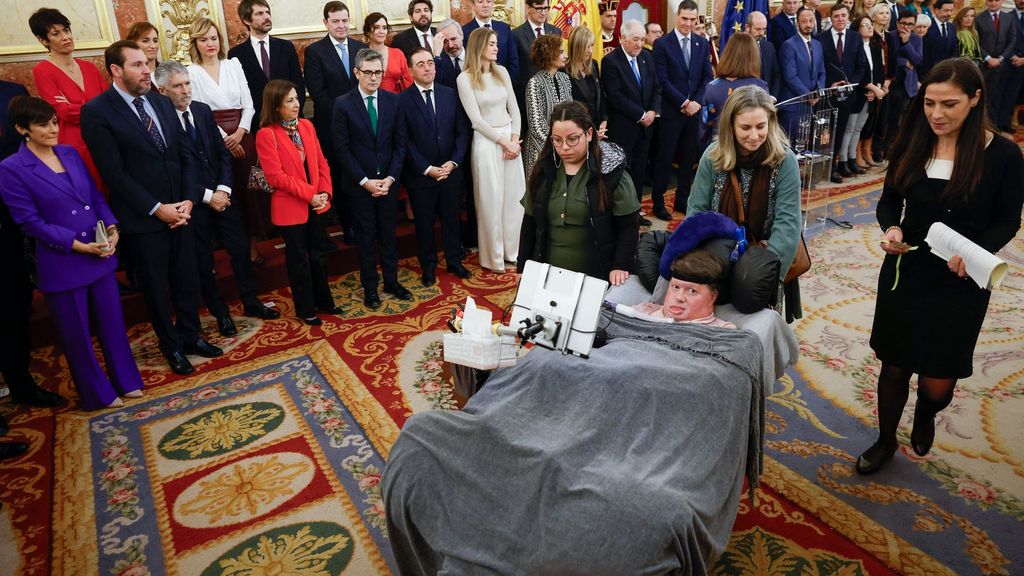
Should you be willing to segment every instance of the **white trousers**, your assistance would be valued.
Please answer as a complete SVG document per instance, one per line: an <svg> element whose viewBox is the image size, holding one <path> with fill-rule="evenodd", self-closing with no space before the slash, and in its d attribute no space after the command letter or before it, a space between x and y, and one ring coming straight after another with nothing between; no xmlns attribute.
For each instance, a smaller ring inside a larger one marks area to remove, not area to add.
<svg viewBox="0 0 1024 576"><path fill-rule="evenodd" d="M471 164L474 195L476 206L480 263L484 267L497 272L505 271L505 262L515 262L518 254L520 231L525 211L520 203L527 189L522 159L504 160L502 147L475 131L472 143ZM505 139L511 138L511 126L497 129Z"/></svg>

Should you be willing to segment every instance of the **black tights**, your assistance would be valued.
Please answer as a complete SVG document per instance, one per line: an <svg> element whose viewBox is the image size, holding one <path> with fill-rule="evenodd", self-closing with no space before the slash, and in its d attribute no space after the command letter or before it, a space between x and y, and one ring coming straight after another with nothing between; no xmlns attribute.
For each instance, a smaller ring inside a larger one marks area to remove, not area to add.
<svg viewBox="0 0 1024 576"><path fill-rule="evenodd" d="M896 434L903 411L909 395L909 380L913 373L908 370L883 362L878 382L878 404L879 442L890 448L895 448L897 444ZM957 379L931 377L918 375L918 401L915 413L915 422L929 420L950 404Z"/></svg>

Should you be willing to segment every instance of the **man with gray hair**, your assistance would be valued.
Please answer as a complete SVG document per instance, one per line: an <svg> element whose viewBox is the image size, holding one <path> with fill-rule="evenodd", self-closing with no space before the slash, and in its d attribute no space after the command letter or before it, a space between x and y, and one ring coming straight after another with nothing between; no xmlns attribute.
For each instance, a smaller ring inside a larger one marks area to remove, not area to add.
<svg viewBox="0 0 1024 576"><path fill-rule="evenodd" d="M774 97L778 98L779 82L779 71L775 46L767 40L768 22L767 18L762 12L754 11L747 15L745 26L745 31L755 39L760 52L760 62L761 78L769 87L769 93Z"/></svg>
<svg viewBox="0 0 1024 576"><path fill-rule="evenodd" d="M642 200L644 185L647 175L649 150L654 137L654 121L661 111L661 93L651 52L644 50L645 32L643 24L637 20L627 20L620 28L619 47L605 55L602 61L602 79L608 102L608 138L623 147L629 162L628 170L636 188L638 199ZM641 215L641 225L651 225L650 221Z"/></svg>
<svg viewBox="0 0 1024 576"><path fill-rule="evenodd" d="M464 38L462 27L455 19L447 19L438 25L433 44L433 50L437 71L435 81L457 90L456 79L465 67L465 53L463 43Z"/></svg>
<svg viewBox="0 0 1024 576"><path fill-rule="evenodd" d="M332 131L337 161L343 166L344 181L333 183L336 193L343 191L351 211L356 234L356 245L360 269L360 278L364 291L364 305L370 309L378 309L382 303L378 293L377 255L379 251L383 280L383 291L400 300L412 300L412 294L398 282L397 222L397 180L401 173L405 151L405 132L400 117L400 98L398 94L379 89L384 72L381 55L373 49L363 49L356 56L354 71L358 86L336 100L332 116Z"/></svg>
<svg viewBox="0 0 1024 576"><path fill-rule="evenodd" d="M174 60L161 63L154 74L159 92L169 98L174 106L179 123L194 145L190 149L194 154L200 179L204 187L202 203L193 209L191 223L194 229L196 254L201 293L205 305L217 321L218 331L222 336L229 337L236 335L237 331L228 307L219 291L214 270L213 239L215 233L230 256L232 269L244 307L244 315L274 320L280 316L280 312L258 301L255 279L249 254L249 240L243 229L239 210L231 202L232 190L229 185L232 180L231 157L220 135L210 107L204 103L192 100L189 74L184 66Z"/></svg>

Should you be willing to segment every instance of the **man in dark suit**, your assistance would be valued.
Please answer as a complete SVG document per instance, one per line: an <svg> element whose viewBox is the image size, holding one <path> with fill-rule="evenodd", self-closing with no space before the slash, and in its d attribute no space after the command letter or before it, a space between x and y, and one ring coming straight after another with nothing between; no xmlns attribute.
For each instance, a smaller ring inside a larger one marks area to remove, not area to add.
<svg viewBox="0 0 1024 576"><path fill-rule="evenodd" d="M429 50L433 50L436 29L431 27L433 6L430 0L410 0L407 12L411 23L411 27L395 35L392 40L392 47L402 50L407 59L417 47L421 47Z"/></svg>
<svg viewBox="0 0 1024 576"><path fill-rule="evenodd" d="M654 133L653 125L656 118L661 112L661 93L652 56L643 46L645 37L643 24L636 20L628 20L621 25L619 48L604 56L601 67L602 81L608 101L608 138L623 147L628 161L628 170L637 190L638 199L642 199L644 182L646 181L649 152ZM650 221L641 216L641 225L650 226Z"/></svg>
<svg viewBox="0 0 1024 576"><path fill-rule="evenodd" d="M199 318L199 288L193 230L189 223L194 205L201 201L202 195L192 144L179 123L170 100L150 90L152 85L145 55L133 41L118 41L108 46L104 55L107 70L113 80L112 87L84 105L81 114L83 137L109 190L110 206L117 217L127 254L141 281L149 316L163 353L174 372L184 375L195 371L185 354L215 357L223 352L201 338Z"/></svg>
<svg viewBox="0 0 1024 576"><path fill-rule="evenodd" d="M380 308L381 302L378 294L377 253L379 248L384 292L402 300L412 300L412 294L398 282L396 226L397 220L397 179L401 173L404 156L405 137L400 117L400 99L398 95L379 89L384 70L380 53L366 48L357 54L354 71L358 82L357 88L337 99L332 117L335 154L344 168L344 180L335 186L345 189L356 230L356 244L360 266L360 277L364 292L364 304L371 309Z"/></svg>
<svg viewBox="0 0 1024 576"><path fill-rule="evenodd" d="M404 180L414 212L418 255L424 287L436 283L437 254L433 224L440 216L442 241L448 271L460 278L469 278L471 274L462 264L463 253L461 244L459 212L468 146L471 131L457 92L450 88L435 82L436 70L432 52L424 48L415 48L408 62L415 82L401 94L402 123L407 139Z"/></svg>
<svg viewBox="0 0 1024 576"><path fill-rule="evenodd" d="M1009 118L1006 126L1014 130L1018 127L1017 112L1017 105L1021 103L1022 87L1024 87L1024 0L1015 0L1015 10L1009 14L1017 23L1017 33L1014 53L1010 59L1010 65L1007 71L1008 77L1006 83L1006 97L1008 101Z"/></svg>
<svg viewBox="0 0 1024 576"><path fill-rule="evenodd" d="M4 281L0 283L0 300L5 304L5 328L8 334L5 345L0 348L0 370L14 403L37 407L53 407L61 405L64 401L61 397L38 386L30 371L29 321L33 296L29 267L25 259L24 238L20 229L13 220L5 204L0 199L0 265L3 269ZM0 161L17 151L22 140L8 121L7 112L10 101L19 96L29 96L24 86L12 82L0 81ZM18 457L28 451L29 445L23 442L0 442L0 460ZM5 435L9 428L4 418L0 414L0 436Z"/></svg>
<svg viewBox="0 0 1024 576"><path fill-rule="evenodd" d="M675 29L654 43L654 58L657 77L662 93L662 116L660 120L658 147L652 184L652 199L654 215L663 220L671 220L671 215L664 205L664 194L671 176L672 164L678 147L680 153L674 209L680 212L685 212L700 147L698 138L700 111L706 86L713 79L708 40L692 32L697 20L697 4L692 0L684 0L678 5Z"/></svg>
<svg viewBox="0 0 1024 576"><path fill-rule="evenodd" d="M823 53L821 43L812 36L814 28L814 18L810 9L800 8L797 13L798 32L784 43L779 53L779 59L782 76L779 100L784 101L826 87L826 78ZM795 144L799 139L799 122L801 117L809 113L816 100L812 100L809 105L805 103L787 105L780 108L780 120L791 142Z"/></svg>
<svg viewBox="0 0 1024 576"><path fill-rule="evenodd" d="M453 19L448 19L439 24L434 40L433 52L435 56L436 81L444 85L457 90L456 79L463 70L465 65L464 37L462 27Z"/></svg>
<svg viewBox="0 0 1024 576"><path fill-rule="evenodd" d="M1006 81L1009 69L1012 65L1011 60L1015 52L1019 24L1015 12L1002 12L1002 0L985 0L985 11L979 11L975 21L982 58L981 70L985 79L990 117L1001 131L1013 132L1009 125L1011 107L1016 106L1016 95L1010 96L1006 93Z"/></svg>
<svg viewBox="0 0 1024 576"><path fill-rule="evenodd" d="M332 183L343 182L343 167L334 153L332 130L332 117L335 101L338 97L351 91L358 83L354 75L355 58L357 53L368 45L348 37L351 15L346 4L333 0L324 5L324 24L329 32L323 38L310 44L305 50L305 81L314 106L314 116L313 121L322 149L330 167ZM352 213L342 193L334 197L334 207L344 232L344 239L347 244L354 244L355 235L352 220Z"/></svg>
<svg viewBox="0 0 1024 576"><path fill-rule="evenodd" d="M512 35L516 46L519 65L519 74L512 77L517 100L522 118L526 118L525 109L525 89L528 82L538 70L530 58L530 51L535 40L541 35L546 34L561 35L561 30L557 27L546 22L550 7L550 0L525 0L527 17L523 24L513 30Z"/></svg>
<svg viewBox="0 0 1024 576"><path fill-rule="evenodd" d="M859 84L868 68L867 58L863 49L863 42L858 31L849 28L849 10L843 3L837 2L830 9L830 18L832 25L829 29L819 34L817 39L821 42L825 66L826 84L831 87L849 84ZM850 108L851 98L840 99L836 96L832 96L834 106L837 110L837 117L833 132L839 140L844 133L851 112ZM837 154L834 160L831 175L832 182L843 183L843 177L851 177L855 175L846 162L840 162ZM854 165L858 174L865 172Z"/></svg>
<svg viewBox="0 0 1024 576"><path fill-rule="evenodd" d="M946 59L958 57L960 49L956 34L955 24L951 21L954 11L954 0L935 0L931 8L933 19L932 24L924 38L924 60L918 74L922 79L934 65Z"/></svg>
<svg viewBox="0 0 1024 576"><path fill-rule="evenodd" d="M499 50L497 59L497 63L505 67L512 79L517 79L520 65L518 54L512 35L512 31L508 24L491 18L495 0L471 0L474 18L463 26L463 37L468 40L471 33L478 28L483 27L492 28L497 33Z"/></svg>
<svg viewBox="0 0 1024 576"><path fill-rule="evenodd" d="M230 256L233 274L243 303L245 315L265 319L280 318L280 312L266 306L257 299L256 285L248 250L248 241L243 229L239 210L231 203L232 189L227 184L232 181L231 158L220 136L210 108L206 103L193 101L188 71L176 61L169 60L160 64L154 75L160 93L169 98L174 106L180 124L193 143L194 160L199 168L200 181L204 187L201 204L193 208L191 225L194 229L199 278L202 297L209 311L217 320L219 333L228 338L237 334L237 329L218 287L214 267L214 250L213 237L215 232Z"/></svg>
<svg viewBox="0 0 1024 576"><path fill-rule="evenodd" d="M796 20L797 12L801 6L801 0L782 0L782 8L778 14L772 18L768 32L768 38L775 48L777 53L781 51L783 43L797 33L797 27Z"/></svg>
<svg viewBox="0 0 1024 576"><path fill-rule="evenodd" d="M249 40L231 48L228 53L228 58L237 58L242 65L252 97L257 125L261 117L263 94L266 84L272 79L286 79L295 84L300 101L300 115L306 92L305 84L296 49L290 41L269 36L272 26L270 6L267 0L241 0L238 6L238 15L249 32Z"/></svg>
<svg viewBox="0 0 1024 576"><path fill-rule="evenodd" d="M768 24L766 16L760 12L754 11L748 15L745 26L747 33L751 34L757 43L760 54L760 64L761 78L769 87L769 93L778 99L780 84L780 77L775 46L766 39Z"/></svg>

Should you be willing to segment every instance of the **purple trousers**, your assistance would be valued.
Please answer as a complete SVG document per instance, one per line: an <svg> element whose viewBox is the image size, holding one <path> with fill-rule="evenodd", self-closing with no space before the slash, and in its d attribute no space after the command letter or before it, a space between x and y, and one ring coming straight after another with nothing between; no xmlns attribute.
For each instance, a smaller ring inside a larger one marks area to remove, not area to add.
<svg viewBox="0 0 1024 576"><path fill-rule="evenodd" d="M131 351L123 318L119 292L114 273L110 273L91 284L72 290L45 294L46 302L57 328L61 344L71 372L72 378L81 400L82 409L93 410L106 407L122 394L143 388L143 383ZM90 316L94 319L100 344L106 363L109 378L100 367L93 347L90 329Z"/></svg>

